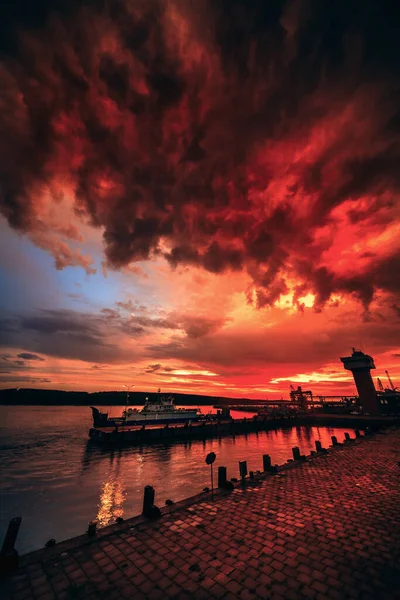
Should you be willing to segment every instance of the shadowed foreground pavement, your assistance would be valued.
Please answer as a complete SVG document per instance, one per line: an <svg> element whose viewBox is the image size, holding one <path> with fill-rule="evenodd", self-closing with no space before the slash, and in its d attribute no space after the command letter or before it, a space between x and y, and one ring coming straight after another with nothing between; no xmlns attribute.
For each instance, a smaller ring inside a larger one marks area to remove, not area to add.
<svg viewBox="0 0 400 600"><path fill-rule="evenodd" d="M333 449L328 453L263 479L258 485L235 489L231 494L219 496L212 503L209 498L171 512L155 522L128 521L111 529L109 535L66 551L63 545L27 557L27 565L0 584L0 595L2 599L25 600L116 599L125 598L144 600L225 598L223 600L273 598L287 600L309 598L341 600L347 598L379 600L400 598L400 429L394 429Z"/></svg>

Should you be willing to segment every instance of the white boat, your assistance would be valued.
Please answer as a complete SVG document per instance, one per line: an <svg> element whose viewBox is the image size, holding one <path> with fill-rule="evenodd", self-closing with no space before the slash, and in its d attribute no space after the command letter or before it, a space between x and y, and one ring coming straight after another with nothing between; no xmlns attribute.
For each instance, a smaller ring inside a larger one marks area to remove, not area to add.
<svg viewBox="0 0 400 600"><path fill-rule="evenodd" d="M157 398L153 399L146 397L145 403L143 409L139 410L136 408L127 407L122 413L121 417L109 418L107 413L102 413L96 408L91 406L93 417L94 427L133 425L154 424L185 423L199 420L205 417L197 407L192 409L178 408L174 405L174 396L164 396L160 394L160 390L158 390Z"/></svg>

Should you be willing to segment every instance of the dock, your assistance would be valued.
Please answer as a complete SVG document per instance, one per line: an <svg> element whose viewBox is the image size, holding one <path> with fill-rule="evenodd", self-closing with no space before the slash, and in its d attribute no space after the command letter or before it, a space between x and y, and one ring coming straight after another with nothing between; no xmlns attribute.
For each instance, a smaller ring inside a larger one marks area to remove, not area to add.
<svg viewBox="0 0 400 600"><path fill-rule="evenodd" d="M202 421L189 424L179 424L164 426L155 425L135 426L103 427L92 427L89 432L89 438L94 443L106 446L140 445L145 444L168 442L175 440L185 441L246 434L254 432L268 431L299 426L312 425L340 427L347 427L351 429L370 427L374 428L396 423L400 423L400 417L338 414L309 413L290 417L268 418L264 417L236 419L221 419L208 422Z"/></svg>
<svg viewBox="0 0 400 600"><path fill-rule="evenodd" d="M212 501L208 492L161 509L161 516L154 520L139 516L100 530L92 538L85 535L21 557L19 569L0 582L0 597L4 600L70 600L74 599L197 600L219 599L228 600L258 600L269 598L278 600L331 599L391 600L399 597L400 581L400 427L391 427L382 431L339 444L279 468L276 474L263 473L236 485L232 492L219 490Z"/></svg>

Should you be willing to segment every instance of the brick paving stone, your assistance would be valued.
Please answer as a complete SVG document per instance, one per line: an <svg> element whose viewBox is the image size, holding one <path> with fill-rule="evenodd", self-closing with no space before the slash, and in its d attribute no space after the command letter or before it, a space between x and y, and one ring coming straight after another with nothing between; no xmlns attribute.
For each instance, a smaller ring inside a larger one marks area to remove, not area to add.
<svg viewBox="0 0 400 600"><path fill-rule="evenodd" d="M275 581L282 583L287 580L285 574L280 571L276 570L271 573L271 578Z"/></svg>
<svg viewBox="0 0 400 600"><path fill-rule="evenodd" d="M240 594L239 598L242 600L254 600L256 597L256 595L248 590L247 589L243 589Z"/></svg>
<svg viewBox="0 0 400 600"><path fill-rule="evenodd" d="M300 592L297 592L291 589L288 589L285 596L285 600L304 600L304 598ZM269 596L264 596L264 598L267 598Z"/></svg>
<svg viewBox="0 0 400 600"><path fill-rule="evenodd" d="M230 592L237 596L239 595L243 588L243 586L237 582L235 581L231 581L226 585L226 589Z"/></svg>
<svg viewBox="0 0 400 600"><path fill-rule="evenodd" d="M230 495L216 496L214 504L207 498L187 508L180 508L157 521L136 525L133 533L128 520L124 530L119 526L104 537L57 556L57 547L36 558L33 553L31 563L0 583L1 600L70 600L84 598L90 600L169 600L259 600L267 598L278 600L343 600L354 598L361 600L391 600L396 598L400 583L400 523L397 515L400 502L400 429L392 429L355 443L332 449L327 454L281 471L278 476L265 478L256 486L237 487Z"/></svg>
<svg viewBox="0 0 400 600"><path fill-rule="evenodd" d="M157 589L153 589L148 592L147 596L147 600L164 600L165 598L165 594L160 590ZM135 595L134 593L129 597L133 600L135 599Z"/></svg>

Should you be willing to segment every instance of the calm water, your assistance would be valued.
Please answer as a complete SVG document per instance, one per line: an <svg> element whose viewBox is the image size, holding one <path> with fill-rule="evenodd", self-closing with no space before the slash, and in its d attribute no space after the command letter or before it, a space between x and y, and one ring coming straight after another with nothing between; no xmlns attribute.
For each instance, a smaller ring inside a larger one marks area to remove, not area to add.
<svg viewBox="0 0 400 600"><path fill-rule="evenodd" d="M339 440L343 439L343 430L323 427L302 427L279 431L224 438L217 440L182 442L110 451L90 446L87 442L88 431L91 424L91 410L87 407L10 407L0 406L0 544L3 538L9 519L17 515L23 518L16 548L22 553L42 547L47 540L53 537L58 541L83 533L89 520L97 518L102 526L111 523L119 516L130 517L140 514L144 484L154 485L156 492L156 504L163 506L167 497L176 501L200 492L209 482L209 467L203 462L208 452L214 451L217 456L215 467L222 465L228 467L228 477L238 477L238 460L247 460L249 470L262 470L262 454L269 453L274 464L281 464L291 457L291 447L298 446L306 454L315 447L314 440L319 439L325 445L329 445L331 435L337 435ZM251 413L231 413L235 417L251 416ZM111 414L120 415L122 408L114 407ZM211 407L203 407L203 412L209 412Z"/></svg>

